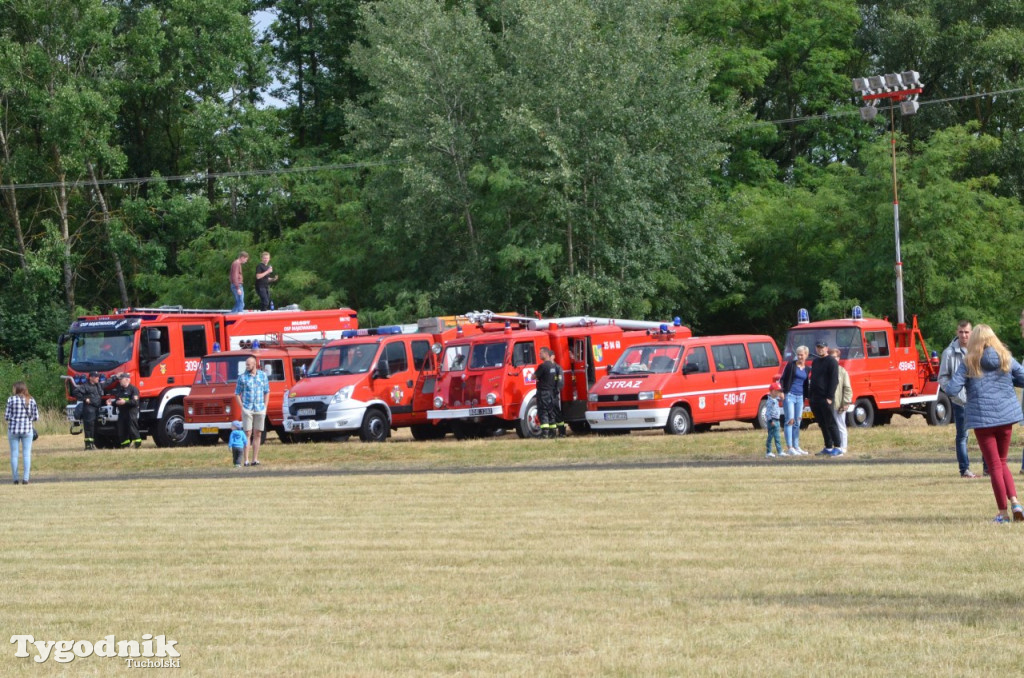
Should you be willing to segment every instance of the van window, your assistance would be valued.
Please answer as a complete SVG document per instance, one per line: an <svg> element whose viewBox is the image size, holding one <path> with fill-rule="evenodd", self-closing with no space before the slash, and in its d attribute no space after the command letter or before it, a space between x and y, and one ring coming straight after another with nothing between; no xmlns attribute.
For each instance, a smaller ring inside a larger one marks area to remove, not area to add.
<svg viewBox="0 0 1024 678"><path fill-rule="evenodd" d="M519 342L514 345L513 354L513 366L533 365L537 363L534 344L531 340L530 342Z"/></svg>
<svg viewBox="0 0 1024 678"><path fill-rule="evenodd" d="M430 359L432 355L430 342L425 340L415 340L411 342L414 369L421 372L425 369L431 369L434 363Z"/></svg>
<svg viewBox="0 0 1024 678"><path fill-rule="evenodd" d="M750 353L752 363L754 368L779 367L779 362L775 350L770 342L751 342L748 346Z"/></svg>
<svg viewBox="0 0 1024 678"><path fill-rule="evenodd" d="M867 353L868 357L884 357L889 355L889 349L886 332L882 331L868 331L864 333L867 346Z"/></svg>
<svg viewBox="0 0 1024 678"><path fill-rule="evenodd" d="M706 347L699 346L691 349L687 353L683 364L689 368L688 372L701 373L708 373L710 370ZM690 366L696 366L696 370Z"/></svg>
<svg viewBox="0 0 1024 678"><path fill-rule="evenodd" d="M725 344L727 345L712 346L712 352L715 362L717 370L722 372L749 369L749 363L744 348L742 344Z"/></svg>
<svg viewBox="0 0 1024 678"><path fill-rule="evenodd" d="M207 354L206 329L204 325L185 325L182 330L184 354L185 358L201 358Z"/></svg>
<svg viewBox="0 0 1024 678"><path fill-rule="evenodd" d="M389 373L394 374L408 370L408 362L404 342L396 341L385 346L385 349L382 356L387 362Z"/></svg>
<svg viewBox="0 0 1024 678"><path fill-rule="evenodd" d="M313 359L311 358L292 358L292 373L293 379L297 380L304 375L303 369L308 369Z"/></svg>

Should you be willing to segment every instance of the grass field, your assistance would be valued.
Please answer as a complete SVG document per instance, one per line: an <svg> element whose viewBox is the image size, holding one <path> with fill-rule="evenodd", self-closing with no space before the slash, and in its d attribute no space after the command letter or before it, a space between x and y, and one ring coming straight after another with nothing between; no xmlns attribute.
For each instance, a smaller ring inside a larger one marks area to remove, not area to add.
<svg viewBox="0 0 1024 678"><path fill-rule="evenodd" d="M1023 660L1019 572L1024 552L1024 527L989 524L996 510L988 482L960 480L951 448L952 428L933 429L913 421L854 433L848 458L763 460L763 435L746 427L680 438L656 435L524 442L511 437L471 442L305 445L267 444L260 469L230 469L226 447L83 453L80 437L50 434L39 439L30 486L0 485L4 626L8 633L50 640L140 639L145 632L176 640L182 666L173 675L250 676L516 675L719 676L754 675L932 676L1019 675ZM16 658L12 644L0 656L0 675L122 675L131 669L120 659L91 656L66 665ZM813 427L804 440L821 442Z"/></svg>

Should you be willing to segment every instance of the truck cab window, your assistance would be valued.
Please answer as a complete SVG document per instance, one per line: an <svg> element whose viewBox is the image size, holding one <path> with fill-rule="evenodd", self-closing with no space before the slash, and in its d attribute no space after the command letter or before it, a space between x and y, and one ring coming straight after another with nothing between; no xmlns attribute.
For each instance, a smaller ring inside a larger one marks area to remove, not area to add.
<svg viewBox="0 0 1024 678"><path fill-rule="evenodd" d="M386 346L383 355L387 362L389 373L396 374L408 370L408 364L407 355L404 342L400 341L394 341Z"/></svg>
<svg viewBox="0 0 1024 678"><path fill-rule="evenodd" d="M413 357L413 362L414 368L418 371L422 371L425 369L432 369L433 365L431 347L430 342L421 340L414 340L411 345Z"/></svg>
<svg viewBox="0 0 1024 678"><path fill-rule="evenodd" d="M513 354L513 366L535 365L537 361L534 349L534 343L532 342L519 342L514 345Z"/></svg>
<svg viewBox="0 0 1024 678"><path fill-rule="evenodd" d="M186 358L201 358L208 353L206 335L206 327L202 325L185 325L182 329L182 333L184 354Z"/></svg>

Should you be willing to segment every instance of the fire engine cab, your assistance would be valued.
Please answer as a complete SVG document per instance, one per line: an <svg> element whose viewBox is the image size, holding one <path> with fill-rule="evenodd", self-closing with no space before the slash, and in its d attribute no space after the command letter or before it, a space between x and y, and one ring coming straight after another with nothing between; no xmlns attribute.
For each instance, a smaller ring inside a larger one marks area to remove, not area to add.
<svg viewBox="0 0 1024 678"><path fill-rule="evenodd" d="M291 436L283 431L282 403L284 392L289 389L300 379L321 348L323 343L297 342L262 342L254 340L251 348L210 354L204 357L195 375L190 394L184 398L185 429L203 434L215 434L226 440L231 431L231 421L241 420L241 404L235 393L237 379L245 370L246 359L254 357L259 367L267 375L270 392L270 397L266 415L268 428L273 428L282 442L292 442ZM265 439L266 427L262 433Z"/></svg>
<svg viewBox="0 0 1024 678"><path fill-rule="evenodd" d="M541 319L483 313L466 315L478 322L479 334L454 340L448 344L442 357L436 395L428 415L431 420L449 422L457 439L489 435L500 429L513 428L521 438L539 437L535 375L541 348L550 348L565 373L561 396L562 416L574 433L584 433L589 429L586 418L587 391L629 346L649 339L647 331L659 329L665 323L605 318L575 317L552 319ZM679 325L677 332L689 336L690 330Z"/></svg>
<svg viewBox="0 0 1024 678"><path fill-rule="evenodd" d="M114 386L113 374L126 371L140 391L141 401L139 422L142 435L151 435L159 447L191 445L199 441L199 431L184 428L184 398L188 395L203 357L220 349L239 349L243 342L264 341L269 338L307 340L341 337L341 331L358 327L356 312L348 308L305 312L294 307L273 311L231 314L225 311L161 307L122 309L107 315L82 317L72 323L67 333L58 339L58 360L65 365L65 345L70 341L70 357L67 363L69 401L73 382L84 382L90 370L99 372L108 386ZM116 440L116 412L111 407L103 407L97 420L96 440L97 446L111 446ZM67 415L74 428L78 425L73 413L74 405L68 405Z"/></svg>
<svg viewBox="0 0 1024 678"><path fill-rule="evenodd" d="M632 346L624 352L612 368L590 389L587 422L596 431L627 431L633 429L662 428L668 434L686 434L694 430L707 430L714 424L729 420L749 421L759 428L763 427L769 387L780 366L780 356L775 343L768 335L737 335L690 337L662 331L652 337L650 341Z"/></svg>
<svg viewBox="0 0 1024 678"><path fill-rule="evenodd" d="M950 423L952 411L948 396L939 389L938 378L939 358L929 353L918 326L917 315L913 316L909 327L904 323L894 326L886 319L864 318L860 307L854 307L851 318L811 322L806 309L799 310L797 325L788 330L783 356L786 361L794 359L796 346L807 346L813 360L816 341L823 340L840 351L840 363L849 374L855 403L847 416L848 425L862 427L889 423L894 413L906 417L916 414L924 415L930 425L944 425ZM804 420L812 419L813 415L805 407Z"/></svg>
<svg viewBox="0 0 1024 678"><path fill-rule="evenodd" d="M436 374L436 355L441 353L443 342L474 329L463 327L457 317L424 318L414 325L398 325L344 332L343 338L323 346L312 363L306 376L285 393L283 405L283 428L285 433L301 440L339 438L358 433L363 442L381 442L387 440L392 429L409 426L414 438L420 440L444 437L448 427L432 424L427 418L426 413L434 393Z"/></svg>

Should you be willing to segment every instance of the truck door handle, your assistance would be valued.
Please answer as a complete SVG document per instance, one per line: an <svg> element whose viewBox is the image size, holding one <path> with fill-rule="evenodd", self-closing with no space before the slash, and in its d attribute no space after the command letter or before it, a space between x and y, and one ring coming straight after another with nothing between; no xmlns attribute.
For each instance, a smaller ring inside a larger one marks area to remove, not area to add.
<svg viewBox="0 0 1024 678"><path fill-rule="evenodd" d="M169 377L167 383L175 383L175 378L173 377Z"/></svg>

